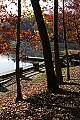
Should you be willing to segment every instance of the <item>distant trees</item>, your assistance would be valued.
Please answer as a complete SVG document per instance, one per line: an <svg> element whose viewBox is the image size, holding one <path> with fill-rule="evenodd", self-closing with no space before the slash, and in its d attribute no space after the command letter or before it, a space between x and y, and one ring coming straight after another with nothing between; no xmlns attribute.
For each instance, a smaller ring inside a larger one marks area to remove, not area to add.
<svg viewBox="0 0 80 120"><path fill-rule="evenodd" d="M10 48L11 48L9 39L8 41L5 41L4 37L3 36L1 39L0 37L0 54L3 54L5 51L8 56L9 54Z"/></svg>
<svg viewBox="0 0 80 120"><path fill-rule="evenodd" d="M69 1L65 6L66 8L65 12L66 16L67 30L67 35L69 42L71 39L74 43L75 42L79 44L79 50L80 48L80 1L78 0L75 1L75 0L71 1Z"/></svg>
<svg viewBox="0 0 80 120"><path fill-rule="evenodd" d="M69 42L80 43L79 41L80 37L79 38L80 30L80 26L79 28L80 24L80 14L79 10L80 12L79 5L79 0L74 1L76 0L64 0L64 14L64 20L66 24L66 28L67 32L66 31L67 38L67 42ZM60 10L59 8L60 11L59 16L59 31L63 31L63 23L62 21L63 17L62 19L63 15L62 17L63 11L63 10L60 6ZM63 1L63 0L60 0L62 1Z"/></svg>

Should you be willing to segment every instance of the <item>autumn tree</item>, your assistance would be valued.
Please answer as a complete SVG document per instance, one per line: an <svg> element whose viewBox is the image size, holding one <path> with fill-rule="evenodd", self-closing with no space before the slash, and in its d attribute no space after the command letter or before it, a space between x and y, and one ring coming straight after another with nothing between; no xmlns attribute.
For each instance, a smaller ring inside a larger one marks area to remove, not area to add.
<svg viewBox="0 0 80 120"><path fill-rule="evenodd" d="M42 42L43 48L43 52L45 63L47 78L47 80L48 90L52 92L57 92L58 88L59 90L57 83L57 79L54 72L54 68L53 65L51 52L49 40L46 29L42 14L41 9L39 3L39 1L37 0L33 1L35 0L31 0L32 6L33 6L34 12L38 26L39 32Z"/></svg>
<svg viewBox="0 0 80 120"><path fill-rule="evenodd" d="M71 1L68 1L68 4L65 5L66 9L65 13L66 11L66 16L67 30L67 35L68 39L74 41L72 42L77 42L79 45L79 50L80 48L80 13L79 4L80 4L79 0L75 1L75 0Z"/></svg>
<svg viewBox="0 0 80 120"><path fill-rule="evenodd" d="M7 20L7 14L6 16L7 13L5 9L7 7L1 4L0 7L0 54L4 54L5 53L9 54L10 48L11 47L10 44L10 40L7 38L11 35L10 34L8 27L4 25L5 21L6 18Z"/></svg>
<svg viewBox="0 0 80 120"><path fill-rule="evenodd" d="M21 100L22 100L22 96L20 82L20 74L19 61L19 55L20 41L20 24L21 10L21 2L22 1L18 0L18 15L17 28L17 39L16 52L16 74L17 88L17 96L16 101Z"/></svg>
<svg viewBox="0 0 80 120"><path fill-rule="evenodd" d="M80 30L79 25L80 27L79 19L79 15L80 17L79 12L79 1L77 0L78 1L72 0L63 0L63 7L65 8L61 9L63 8L60 8L60 12L61 12L59 15L60 20L58 20L62 22L58 22L62 25L60 26L59 27L59 28L62 32L63 30L63 35L64 37L63 38L65 42L66 55L67 61L67 75L68 79L70 79L69 70L69 66L68 55L67 46L67 42L71 42L78 43L80 44L79 40L80 38L79 39ZM62 33L61 31L60 33Z"/></svg>
<svg viewBox="0 0 80 120"><path fill-rule="evenodd" d="M18 0L18 17L17 15L13 15L11 11L10 10L10 15L6 10L7 5L5 6L2 4L0 7L0 8L3 13L4 14L0 13L1 16L0 17L2 16L1 21L2 28L1 26L0 31L1 29L0 33L1 32L0 44L1 48L0 51L3 52L4 48L7 49L8 49L8 45L6 43L13 38L17 43L16 48L16 73L17 89L17 96L16 101L21 100L22 100L22 96L20 84L20 73L19 62L20 44L20 39L26 39L26 36L30 35L31 38L31 34L32 35L30 30L27 31L23 30L20 29L20 22L22 22L21 15L21 6L20 2L22 1ZM4 47L2 47L3 45L4 43Z"/></svg>
<svg viewBox="0 0 80 120"><path fill-rule="evenodd" d="M79 28L80 24L80 14L79 10L80 12L79 5L79 0L75 1L76 0L65 0L64 3L64 20L66 24L67 33L66 31L67 37L67 42L69 42L80 43L79 41L80 37L79 38L80 30L80 26ZM61 8L60 9L60 10L59 19L60 17L59 21L62 21L63 18L61 17L63 13L63 9ZM63 30L62 26L63 28L63 24L61 22L60 31L62 27L62 30L63 32Z"/></svg>

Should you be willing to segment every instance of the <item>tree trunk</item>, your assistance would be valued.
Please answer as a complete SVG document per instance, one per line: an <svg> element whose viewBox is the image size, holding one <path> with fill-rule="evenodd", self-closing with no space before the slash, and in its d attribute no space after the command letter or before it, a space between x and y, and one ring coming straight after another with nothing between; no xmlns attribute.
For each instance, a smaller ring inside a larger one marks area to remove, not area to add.
<svg viewBox="0 0 80 120"><path fill-rule="evenodd" d="M17 30L17 39L16 52L16 74L17 88L17 96L16 101L22 100L21 88L20 83L20 76L19 63L19 55L20 41L20 22L21 10L21 6L20 2L22 1L18 0L18 17Z"/></svg>
<svg viewBox="0 0 80 120"><path fill-rule="evenodd" d="M64 0L63 1L63 32L65 45L66 55L67 67L67 79L70 80L69 65L68 54L67 46L66 35L66 24L64 20Z"/></svg>
<svg viewBox="0 0 80 120"><path fill-rule="evenodd" d="M62 84L63 83L63 79L61 70L59 56L59 52L58 39L58 0L54 0L54 46L55 60L55 68L57 79L58 84Z"/></svg>
<svg viewBox="0 0 80 120"><path fill-rule="evenodd" d="M39 0L31 0L32 5L34 10L34 12L38 26L39 33L42 41L43 49L43 53L45 62L46 72L47 78L47 82L48 90L51 92L58 92L56 91L60 88L58 88L57 79L55 75L54 70L52 59L52 57L50 45L49 40L46 29L42 14L42 12L39 4Z"/></svg>

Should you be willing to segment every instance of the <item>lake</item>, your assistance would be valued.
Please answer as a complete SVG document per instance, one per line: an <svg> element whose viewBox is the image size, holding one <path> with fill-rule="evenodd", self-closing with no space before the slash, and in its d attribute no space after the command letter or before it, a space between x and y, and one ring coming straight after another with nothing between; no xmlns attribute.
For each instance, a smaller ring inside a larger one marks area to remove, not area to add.
<svg viewBox="0 0 80 120"><path fill-rule="evenodd" d="M2 74L2 73L10 71L16 69L16 64L15 59L14 61L12 57L5 56L7 55L3 55L1 56L0 57L0 74ZM24 67L27 66L32 65L32 63L26 62L24 62L20 61L19 64L20 67Z"/></svg>

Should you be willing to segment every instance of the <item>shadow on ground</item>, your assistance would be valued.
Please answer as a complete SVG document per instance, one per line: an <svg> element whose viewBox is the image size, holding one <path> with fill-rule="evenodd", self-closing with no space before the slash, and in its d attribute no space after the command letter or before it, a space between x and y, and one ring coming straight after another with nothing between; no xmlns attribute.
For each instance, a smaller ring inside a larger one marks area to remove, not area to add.
<svg viewBox="0 0 80 120"><path fill-rule="evenodd" d="M79 83L69 82L63 82L63 85L79 85L80 87L80 84Z"/></svg>
<svg viewBox="0 0 80 120"><path fill-rule="evenodd" d="M0 92L7 92L9 90L7 88L1 85L0 86Z"/></svg>
<svg viewBox="0 0 80 120"><path fill-rule="evenodd" d="M13 119L17 120L17 118L21 120L23 119L24 120L80 120L80 93L76 92L66 91L62 89L61 88L59 92L55 94L47 92L41 94L37 94L22 101L18 101L20 102L14 104L14 105L11 106L14 108L9 107L5 110L0 118L2 120L6 119L7 117L8 119L9 120Z"/></svg>
<svg viewBox="0 0 80 120"><path fill-rule="evenodd" d="M41 120L80 120L80 93L67 91L60 89L59 93L57 94L51 94L47 92L42 94L36 95L30 98L26 99L27 102L29 102L33 109L34 110L30 111L30 115L33 115L34 117L34 118L40 114L41 114ZM27 110L26 113L28 112Z"/></svg>

